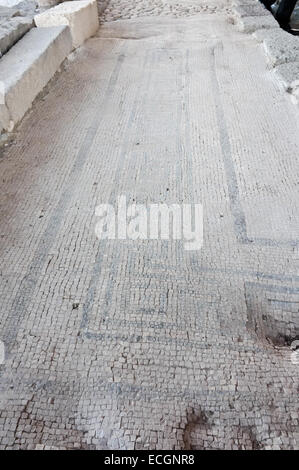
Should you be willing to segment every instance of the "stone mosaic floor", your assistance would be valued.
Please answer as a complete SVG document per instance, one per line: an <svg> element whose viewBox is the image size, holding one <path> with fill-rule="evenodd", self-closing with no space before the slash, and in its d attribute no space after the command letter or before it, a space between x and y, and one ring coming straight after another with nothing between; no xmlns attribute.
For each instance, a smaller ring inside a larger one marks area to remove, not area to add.
<svg viewBox="0 0 299 470"><path fill-rule="evenodd" d="M0 289L1 295L0 338L5 344L5 361L0 367L0 448L117 449L298 449L298 363L294 363L290 345L298 333L299 278L298 267L298 196L299 114L271 70L267 70L261 48L251 36L238 33L229 20L229 2L220 2L214 14L209 6L204 14L201 2L121 2L112 0L97 37L88 41L30 112L0 156ZM201 251L187 252L180 241L99 241L95 235L95 208L99 203L114 202L123 193L129 202L202 203L204 210L204 245ZM171 5L179 18L156 13L171 12ZM125 19L118 22L119 7Z"/></svg>

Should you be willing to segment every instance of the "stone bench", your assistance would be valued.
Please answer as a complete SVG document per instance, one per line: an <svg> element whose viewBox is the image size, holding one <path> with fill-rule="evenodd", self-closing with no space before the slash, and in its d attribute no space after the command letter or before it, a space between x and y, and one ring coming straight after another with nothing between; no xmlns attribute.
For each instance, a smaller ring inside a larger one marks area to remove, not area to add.
<svg viewBox="0 0 299 470"><path fill-rule="evenodd" d="M69 26L72 38L72 42L73 48L77 48L79 46L87 39L96 33L99 27L98 12L96 0L82 0L76 1L64 2L42 13L35 16L34 18L36 26L41 27L45 27L61 25L65 25Z"/></svg>

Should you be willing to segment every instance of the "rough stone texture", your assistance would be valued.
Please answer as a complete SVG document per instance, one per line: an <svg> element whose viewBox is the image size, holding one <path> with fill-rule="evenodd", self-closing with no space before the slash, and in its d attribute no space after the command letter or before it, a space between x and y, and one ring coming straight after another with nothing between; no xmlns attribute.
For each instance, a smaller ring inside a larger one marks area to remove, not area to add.
<svg viewBox="0 0 299 470"><path fill-rule="evenodd" d="M99 15L101 15L104 11L109 3L109 0L97 0L98 10Z"/></svg>
<svg viewBox="0 0 299 470"><path fill-rule="evenodd" d="M259 30L254 33L254 37L259 41L263 43L268 62L273 67L283 63L294 62L299 61L299 38L288 33L279 28L277 29L263 30Z"/></svg>
<svg viewBox="0 0 299 470"><path fill-rule="evenodd" d="M241 17L256 16L258 17L263 16L272 16L270 12L260 3L256 3L252 4L246 4L238 6L233 7L233 13L237 16Z"/></svg>
<svg viewBox="0 0 299 470"><path fill-rule="evenodd" d="M0 5L0 25L5 22L9 19L15 16L19 15L19 11L15 8L12 8L4 7Z"/></svg>
<svg viewBox="0 0 299 470"><path fill-rule="evenodd" d="M259 3L259 0L232 0L232 5L235 6L253 5L257 5L255 4Z"/></svg>
<svg viewBox="0 0 299 470"><path fill-rule="evenodd" d="M57 70L62 62L71 50L71 39L69 28L65 26L60 26L49 28L34 28L21 39L0 61L0 83L4 85L4 97L1 98L7 109L9 119L4 121L4 111L1 116L3 123L2 127L7 130L11 130L16 123L19 122L31 105L33 101L38 94L45 86Z"/></svg>
<svg viewBox="0 0 299 470"><path fill-rule="evenodd" d="M164 16L175 18L186 17L191 17L200 13L203 14L215 14L221 12L230 13L231 9L230 0L197 0L196 2L192 0L110 0L107 7L101 16L99 21L106 22L115 21L121 19L132 19L141 17Z"/></svg>
<svg viewBox="0 0 299 470"><path fill-rule="evenodd" d="M286 88L290 90L295 87L298 86L299 82L299 62L294 62L292 63L288 63L280 65L275 68L276 73L278 74L284 83Z"/></svg>
<svg viewBox="0 0 299 470"><path fill-rule="evenodd" d="M240 17L236 19L236 24L238 29L243 32L247 33L251 33L257 30L262 29L279 28L279 26L277 22L273 17L271 14L270 16L266 16L256 17L257 16L249 17Z"/></svg>
<svg viewBox="0 0 299 470"><path fill-rule="evenodd" d="M97 4L96 0L81 0L77 1L65 2L34 17L36 25L40 27L49 26L65 25L69 26L72 38L72 43L74 48L79 47L87 39L95 34L99 27Z"/></svg>
<svg viewBox="0 0 299 470"><path fill-rule="evenodd" d="M36 1L32 0L23 0L17 4L17 8L19 11L20 16L30 16L32 19L36 12L38 5Z"/></svg>
<svg viewBox="0 0 299 470"><path fill-rule="evenodd" d="M298 311L299 280L298 271L298 188L299 114L266 66L264 55L252 37L239 33L228 21L224 11L187 18L178 18L140 18L128 21L112 21L102 26L96 38L89 40L66 70L60 74L43 102L37 102L18 130L13 143L3 151L0 161L0 242L1 338L6 344L6 362L1 368L0 448L119 449L298 449L298 365L291 361L290 339L283 336L293 331L294 314ZM126 194L129 202L204 202L204 246L200 252L185 252L180 242L154 241L98 241L95 236L95 207L101 202L114 202L119 194ZM285 340L277 345L267 335L272 329ZM278 325L276 312L281 312L285 321Z"/></svg>
<svg viewBox="0 0 299 470"><path fill-rule="evenodd" d="M249 285L246 289L245 295L248 312L248 328L254 331L261 341L266 340L277 346L290 346L295 338L299 337L299 295L290 292L278 293L274 291L266 293Z"/></svg>
<svg viewBox="0 0 299 470"><path fill-rule="evenodd" d="M54 7L60 3L61 3L61 0L37 0L37 1L40 11L48 10L50 8Z"/></svg>
<svg viewBox="0 0 299 470"><path fill-rule="evenodd" d="M30 0L16 1L11 7L3 6L3 0L0 0L0 23L5 21L9 18L15 16L27 16L31 18L33 18L33 16L37 7L37 3L33 0Z"/></svg>
<svg viewBox="0 0 299 470"><path fill-rule="evenodd" d="M253 16L245 16L235 15L234 22L239 30L246 33L254 33L254 37L263 44L267 59L271 66L278 67L276 75L281 81L286 90L293 94L294 102L298 102L298 96L299 92L297 83L298 77L297 61L299 61L299 57L298 53L299 47L299 43L298 38L287 33L281 29L273 16L270 14L267 16L262 15L261 17ZM252 3L256 0L234 0L232 4L239 6L244 2L245 7L248 3ZM279 70L280 64L282 64L282 68Z"/></svg>
<svg viewBox="0 0 299 470"><path fill-rule="evenodd" d="M292 63L288 63L277 66L274 70L277 75L282 82L286 90L291 93L295 103L299 104L299 62L294 62Z"/></svg>
<svg viewBox="0 0 299 470"><path fill-rule="evenodd" d="M28 18L19 17L15 17L10 19L4 24L0 25L0 58L4 54L22 37L32 28L33 24L32 19Z"/></svg>

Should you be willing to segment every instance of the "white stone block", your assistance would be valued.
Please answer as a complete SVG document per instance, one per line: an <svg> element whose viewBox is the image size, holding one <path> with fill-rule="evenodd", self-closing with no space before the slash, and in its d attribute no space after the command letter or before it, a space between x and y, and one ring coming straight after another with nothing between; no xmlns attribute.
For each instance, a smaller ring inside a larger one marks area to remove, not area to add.
<svg viewBox="0 0 299 470"><path fill-rule="evenodd" d="M31 106L33 101L48 83L72 49L71 37L69 28L65 26L59 26L48 28L34 28L27 34L0 59L0 128L10 131L16 123L20 121L26 112Z"/></svg>
<svg viewBox="0 0 299 470"><path fill-rule="evenodd" d="M256 31L253 35L258 41L263 43L263 45L267 58L268 63L273 67L277 66L284 63L299 62L299 42L297 37L290 34L280 28L274 28L267 30L260 30Z"/></svg>
<svg viewBox="0 0 299 470"><path fill-rule="evenodd" d="M22 1L20 0L0 0L0 6L7 7L13 7L17 5Z"/></svg>
<svg viewBox="0 0 299 470"><path fill-rule="evenodd" d="M78 1L71 1L62 3L34 17L35 23L38 27L44 27L61 25L65 25L69 26L71 32L73 47L75 48L79 46L87 39L96 33L99 27L98 12L96 0L82 0Z"/></svg>

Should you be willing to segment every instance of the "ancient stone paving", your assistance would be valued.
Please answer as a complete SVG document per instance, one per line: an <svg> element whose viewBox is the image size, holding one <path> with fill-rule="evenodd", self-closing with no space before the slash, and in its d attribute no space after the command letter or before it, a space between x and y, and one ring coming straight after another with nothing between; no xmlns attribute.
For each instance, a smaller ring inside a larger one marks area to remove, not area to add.
<svg viewBox="0 0 299 470"><path fill-rule="evenodd" d="M298 335L299 275L298 270L298 185L299 123L298 108L292 104L272 71L267 69L261 48L251 36L237 32L223 8L214 14L199 14L190 18L148 17L108 22L101 27L97 37L88 41L49 88L48 94L36 103L6 147L1 148L0 237L1 340L5 343L5 360L1 367L0 449L34 449L298 449L298 364L290 346ZM204 244L201 251L186 251L181 241L97 240L95 208L99 203L115 203L118 195L126 195L128 202L203 203L204 212Z"/></svg>

